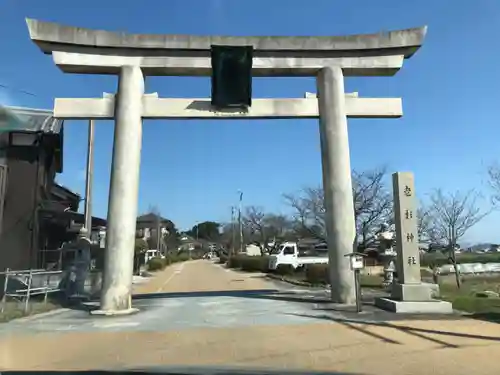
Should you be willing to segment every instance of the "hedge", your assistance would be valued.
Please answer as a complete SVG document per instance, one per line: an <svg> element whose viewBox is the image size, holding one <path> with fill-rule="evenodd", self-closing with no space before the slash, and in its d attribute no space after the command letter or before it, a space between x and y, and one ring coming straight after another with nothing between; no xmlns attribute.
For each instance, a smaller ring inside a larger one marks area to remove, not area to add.
<svg viewBox="0 0 500 375"><path fill-rule="evenodd" d="M228 262L229 258L227 255L222 254L219 256L219 260L218 263L220 264L224 264Z"/></svg>
<svg viewBox="0 0 500 375"><path fill-rule="evenodd" d="M277 269L271 272L282 275L299 275L304 278L307 282L317 285L324 285L329 284L328 264L311 264L296 270L290 265L279 265ZM239 269L249 272L270 272L268 265L269 260L267 256L258 256L234 255L224 259L224 262L221 258L221 264L227 262L228 268ZM491 254L456 254L457 263L483 263L500 262L500 253L495 253ZM440 252L435 253L425 254L421 256L421 267L441 266L450 263L447 255ZM378 276L376 280L378 283Z"/></svg>
<svg viewBox="0 0 500 375"><path fill-rule="evenodd" d="M266 272L269 270L268 267L269 260L267 256L254 256L240 255L230 256L227 262L227 266L230 268L241 269L248 272Z"/></svg>
<svg viewBox="0 0 500 375"><path fill-rule="evenodd" d="M301 272L303 270L299 269L294 269L291 265L285 264L281 264L277 266L277 269L272 272L281 275L290 275Z"/></svg>
<svg viewBox="0 0 500 375"><path fill-rule="evenodd" d="M149 271L155 271L163 269L166 265L163 258L155 257L153 258L152 258L148 261L147 266Z"/></svg>
<svg viewBox="0 0 500 375"><path fill-rule="evenodd" d="M243 271L252 272L264 272L268 271L268 261L267 257L255 256L247 256L249 257L241 258L240 261L240 266Z"/></svg>
<svg viewBox="0 0 500 375"><path fill-rule="evenodd" d="M305 266L305 277L306 281L312 284L325 284L323 285L329 284L329 277L328 266L325 264L311 264Z"/></svg>
<svg viewBox="0 0 500 375"><path fill-rule="evenodd" d="M309 283L313 285L327 285L330 283L328 265L326 264L313 264L305 266L305 280ZM383 288L382 279L380 276L360 275L360 283L362 287L379 288Z"/></svg>
<svg viewBox="0 0 500 375"><path fill-rule="evenodd" d="M148 271L155 271L163 269L167 266L174 263L186 261L190 259L197 259L194 257L190 258L188 254L180 253L182 254L169 254L164 258L156 257L149 260L147 264Z"/></svg>

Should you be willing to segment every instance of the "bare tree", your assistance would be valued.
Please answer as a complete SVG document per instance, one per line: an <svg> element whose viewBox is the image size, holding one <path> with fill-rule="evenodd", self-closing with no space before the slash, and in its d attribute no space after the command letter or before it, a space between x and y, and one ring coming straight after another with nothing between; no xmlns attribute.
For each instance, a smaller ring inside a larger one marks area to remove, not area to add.
<svg viewBox="0 0 500 375"><path fill-rule="evenodd" d="M292 220L294 229L297 235L307 237L311 237L320 239L324 239L326 235L324 230L325 226L324 219L324 208L322 200L323 196L323 192L321 188L305 188L297 194L286 194L283 196L286 202L294 211L292 215Z"/></svg>
<svg viewBox="0 0 500 375"><path fill-rule="evenodd" d="M393 220L393 201L392 196L383 181L387 174L386 167L358 173L354 170L352 175L353 187L354 205L356 225L359 243L362 248L367 248L373 245L377 234L380 229L382 224L392 224Z"/></svg>
<svg viewBox="0 0 500 375"><path fill-rule="evenodd" d="M310 218L310 228L311 232L316 234L316 237L320 237L324 238L326 235L325 212L324 199L324 193L321 187L315 188L304 188L305 202L306 202Z"/></svg>
<svg viewBox="0 0 500 375"><path fill-rule="evenodd" d="M220 240L220 242L226 246L228 250L232 249L238 243L239 239L239 232L236 228L234 221L233 222L222 224Z"/></svg>
<svg viewBox="0 0 500 375"><path fill-rule="evenodd" d="M432 242L447 247L449 258L454 265L457 287L460 288L460 279L456 259L456 249L458 241L474 226L484 218L490 212L481 210L478 206L479 196L473 189L464 194L458 191L453 193L445 194L439 188L431 194L429 209L429 223L428 234Z"/></svg>
<svg viewBox="0 0 500 375"><path fill-rule="evenodd" d="M255 206L249 206L245 208L245 212L243 216L243 224L246 230L250 233L250 237L258 236L262 242L264 241L265 235L265 227L264 229L265 224L264 220L266 215L265 214L263 208Z"/></svg>
<svg viewBox="0 0 500 375"><path fill-rule="evenodd" d="M292 218L294 222L299 224L299 226L306 227L308 222L309 217L309 213L307 201L301 196L296 194L284 194L283 197L285 201L294 211Z"/></svg>
<svg viewBox="0 0 500 375"><path fill-rule="evenodd" d="M488 178L489 176L488 182L492 191L491 198L491 202L496 208L500 208L500 164L494 162L488 169Z"/></svg>
<svg viewBox="0 0 500 375"><path fill-rule="evenodd" d="M358 172L354 171L352 175L354 206L357 233L360 240L360 245L365 248L371 245L374 241L382 223L392 223L392 197L385 185L383 180L386 174L386 168L381 168L363 172ZM317 238L325 239L325 218L324 197L322 188L313 188L309 187L304 189L298 194L289 194L284 196L285 200L294 211L294 220L296 224L304 233Z"/></svg>
<svg viewBox="0 0 500 375"><path fill-rule="evenodd" d="M418 223L417 221L418 238L420 243L426 243L430 242L432 237L435 237L431 234L432 228L432 219L431 212L429 208L423 205L420 205L417 210L417 217Z"/></svg>
<svg viewBox="0 0 500 375"><path fill-rule="evenodd" d="M266 214L264 219L264 223L266 230L267 241L271 238L283 238L290 234L291 224L290 220L284 215L278 214Z"/></svg>

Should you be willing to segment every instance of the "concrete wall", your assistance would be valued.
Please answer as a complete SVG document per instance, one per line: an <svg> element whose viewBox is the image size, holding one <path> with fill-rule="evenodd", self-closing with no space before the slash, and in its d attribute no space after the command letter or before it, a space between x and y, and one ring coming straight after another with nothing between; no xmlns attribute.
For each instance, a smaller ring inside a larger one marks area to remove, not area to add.
<svg viewBox="0 0 500 375"><path fill-rule="evenodd" d="M377 276L383 275L383 266L377 265L379 266L366 266L363 270L362 268L361 273L362 275Z"/></svg>

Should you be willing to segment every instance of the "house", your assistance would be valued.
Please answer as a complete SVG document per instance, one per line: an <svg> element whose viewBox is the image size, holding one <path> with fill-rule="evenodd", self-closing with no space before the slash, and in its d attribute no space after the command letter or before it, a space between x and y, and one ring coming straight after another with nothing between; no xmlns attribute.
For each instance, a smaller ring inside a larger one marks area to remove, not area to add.
<svg viewBox="0 0 500 375"><path fill-rule="evenodd" d="M142 215L137 218L136 225L136 238L141 238L148 242L149 248L159 250L163 254L167 252L167 247L165 241L163 240L165 236L173 230L174 224L169 220L154 213L147 213L149 214ZM160 233L160 238L158 238L158 233Z"/></svg>
<svg viewBox="0 0 500 375"><path fill-rule="evenodd" d="M203 251L203 249L209 249L211 244L210 242L203 239L197 239L185 233L180 235L179 241L180 243L178 247L178 252L182 252L199 251L197 250Z"/></svg>
<svg viewBox="0 0 500 375"><path fill-rule="evenodd" d="M61 120L54 119L50 111L8 107L0 107L0 142L1 146L0 171L0 269L11 268L18 269L37 268L39 264L38 248L41 243L39 219L37 213L39 208L45 205L45 201L50 199L50 192L53 185L56 173L62 172L63 124Z"/></svg>
<svg viewBox="0 0 500 375"><path fill-rule="evenodd" d="M81 196L55 183L56 174L63 172L63 143L64 133L63 121L53 118L51 111L16 107L0 107L0 271L6 268L15 269L43 268L48 260L48 250L54 250L64 242L70 240L77 235L70 230L72 225L80 220L78 210Z"/></svg>
<svg viewBox="0 0 500 375"><path fill-rule="evenodd" d="M39 210L40 234L41 238L39 250L40 254L39 267L44 268L51 268L51 266L61 261L62 254L60 253L60 249L63 244L75 240L82 227L84 226L84 214L77 212L81 199L79 195L60 185L54 183L51 189L51 200L44 201ZM92 251L92 258L96 260L97 268L101 268L104 258L104 239L102 233L105 233L106 220L96 217L92 217L91 239L93 244Z"/></svg>

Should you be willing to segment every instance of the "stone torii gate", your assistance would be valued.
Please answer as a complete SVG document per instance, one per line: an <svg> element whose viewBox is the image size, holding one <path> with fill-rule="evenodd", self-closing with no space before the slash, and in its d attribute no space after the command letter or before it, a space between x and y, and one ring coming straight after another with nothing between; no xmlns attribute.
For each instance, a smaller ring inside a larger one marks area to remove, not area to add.
<svg viewBox="0 0 500 375"><path fill-rule="evenodd" d="M135 227L136 223L142 130L142 119L168 119L183 118L200 119L277 118L319 118L326 226L328 241L332 301L340 303L353 304L355 300L354 278L345 255L352 252L355 240L355 227L347 123L347 118L396 118L402 116L401 98L363 98L344 92L344 76L392 76L402 67L404 59L411 57L422 44L426 31L425 27L375 34L332 37L238 37L171 35L137 35L71 27L28 19L29 36L45 54L52 54L54 62L63 72L89 74L112 74L118 76L118 94L94 99L55 99L54 117L64 119L115 119L115 123L104 276L100 306L103 315L132 312L131 294ZM144 76L210 76L212 72L210 53L212 45L254 46L252 76L313 76L317 78L317 98L313 95L295 99L254 99L248 111L230 110L213 110L209 99L177 99L161 98L144 92Z"/></svg>

